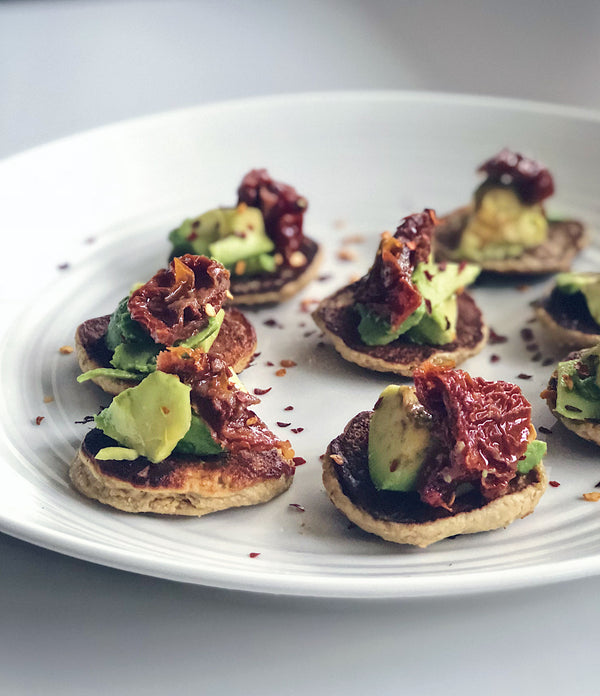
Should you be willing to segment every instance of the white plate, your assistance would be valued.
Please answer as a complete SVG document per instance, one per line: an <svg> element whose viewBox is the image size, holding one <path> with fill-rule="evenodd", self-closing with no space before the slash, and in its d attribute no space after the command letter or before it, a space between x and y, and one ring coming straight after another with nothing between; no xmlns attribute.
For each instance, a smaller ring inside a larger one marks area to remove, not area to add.
<svg viewBox="0 0 600 696"><path fill-rule="evenodd" d="M545 280L522 292L507 283L474 291L492 328L510 338L507 344L489 347L465 365L473 374L519 382L534 405L534 424L552 427L547 462L550 477L562 484L547 491L534 515L504 530L443 541L423 551L397 546L351 528L331 505L321 485L319 455L356 412L371 407L390 377L372 374L344 362L331 348L319 346L309 315L300 311L300 299L323 297L369 266L381 230L393 229L401 216L427 206L442 212L467 201L476 183L475 166L505 145L539 156L554 171L558 192L550 206L551 212L577 216L597 230L600 224L597 184L600 179L600 117L586 112L523 103L425 94L355 93L288 96L222 104L155 116L86 133L19 155L0 164L0 227L6 254L0 289L2 312L0 432L0 530L34 543L98 563L166 578L230 588L302 595L370 597L455 594L546 583L600 572L600 507L580 498L599 481L598 450L558 427L538 396L552 368L532 362L519 334L530 314L528 303L549 285ZM58 353L59 346L72 343L74 329L82 319L111 311L133 281L144 279L164 264L168 253L167 232L183 218L218 204L233 204L239 179L248 169L265 165L276 178L292 183L311 201L305 228L326 247L325 281L313 283L303 294L280 307L248 312L258 331L260 358L242 377L248 387L273 387L257 410L275 430L290 437L298 454L306 459L288 493L261 507L228 511L195 520L122 514L78 496L68 484L67 468L88 426L74 423L107 403L107 397L91 384L76 385L76 358ZM353 263L337 259L341 237L361 233L366 236ZM580 268L598 268L597 239L576 264ZM282 358L298 362L284 378L273 375ZM306 430L295 435L275 422L287 421ZM553 355L534 324L544 357ZM284 330L263 325L267 318L276 318ZM489 362L493 352L502 356L498 363ZM523 371L534 378L517 380Z"/></svg>

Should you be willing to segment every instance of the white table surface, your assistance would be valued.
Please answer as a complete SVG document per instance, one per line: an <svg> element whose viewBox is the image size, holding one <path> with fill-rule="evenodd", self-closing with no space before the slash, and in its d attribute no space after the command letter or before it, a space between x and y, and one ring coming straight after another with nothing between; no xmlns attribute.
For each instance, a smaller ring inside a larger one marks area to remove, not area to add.
<svg viewBox="0 0 600 696"><path fill-rule="evenodd" d="M538 588L461 598L402 601L341 601L265 596L184 585L100 567L53 553L0 534L0 695L191 694L415 694L599 694L600 686L596 665L600 648L600 577ZM242 96L327 89L368 88L425 89L521 97L600 109L600 3L594 0L566 3L544 1L420 2L316 0L267 2L105 1L0 2L0 157L83 129L152 112Z"/></svg>

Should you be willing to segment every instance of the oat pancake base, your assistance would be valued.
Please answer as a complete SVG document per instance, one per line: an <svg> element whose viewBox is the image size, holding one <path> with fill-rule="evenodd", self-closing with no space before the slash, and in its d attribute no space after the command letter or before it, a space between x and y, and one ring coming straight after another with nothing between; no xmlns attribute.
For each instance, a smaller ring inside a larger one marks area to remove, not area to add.
<svg viewBox="0 0 600 696"><path fill-rule="evenodd" d="M549 477L562 485L548 490L531 516L496 532L444 540L422 550L389 543L352 528L334 509L322 488L320 455L356 413L371 408L391 376L368 372L343 360L321 341L308 313L299 310L301 299L322 299L365 272L375 253L379 232L393 227L402 216L432 204L441 212L458 207L477 182L474 165L505 144L536 154L555 171L558 193L548 212L585 220L591 231L600 230L596 164L600 159L600 120L579 112L498 101L419 94L368 93L276 98L191 109L109 127L40 148L0 164L0 222L7 259L20 259L23 238L28 240L27 276L19 263L5 263L0 290L2 313L0 351L0 529L5 533L89 561L164 578L234 589L300 595L381 598L463 594L536 585L600 573L600 507L580 499L599 482L598 449L558 425L539 395L554 368L531 360L519 333L532 313L529 303L549 291L552 280L539 280L522 292L501 279L470 288L490 327L509 341L488 346L463 367L486 378L517 381L533 405L533 421L552 430L546 462ZM250 389L272 387L255 410L271 429L289 440L306 463L297 469L291 489L264 505L228 510L197 518L166 518L113 511L79 495L68 482L68 467L91 424L77 423L109 400L95 385L74 382L79 371L74 354L60 355L58 347L72 343L74 328L87 318L110 313L136 280L149 278L170 254L166 234L191 212L231 200L231 186L252 166L263 166L307 195L310 202L305 233L323 245L325 256L320 273L331 277L310 284L298 296L278 306L243 311L257 329L259 358L241 376ZM597 234L574 263L577 270L600 268ZM544 357L555 357L535 324L530 324ZM274 376L283 358L297 361L284 377ZM337 259L340 248L356 251L354 262ZM360 233L363 244L341 241Z"/></svg>

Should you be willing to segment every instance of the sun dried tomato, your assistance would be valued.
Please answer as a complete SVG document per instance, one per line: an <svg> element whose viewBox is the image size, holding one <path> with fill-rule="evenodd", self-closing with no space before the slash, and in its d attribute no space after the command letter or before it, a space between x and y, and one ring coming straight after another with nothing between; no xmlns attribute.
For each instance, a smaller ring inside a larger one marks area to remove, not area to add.
<svg viewBox="0 0 600 696"><path fill-rule="evenodd" d="M243 179L238 190L238 204L243 203L260 209L264 218L266 233L273 241L278 252L282 254L284 260L288 263L294 251L299 251L303 241L303 215L308 206L307 199L299 195L293 187L273 180L265 169L257 169L249 172Z"/></svg>
<svg viewBox="0 0 600 696"><path fill-rule="evenodd" d="M398 328L421 304L422 296L412 281L412 273L417 263L427 261L430 251L432 234L436 215L430 210L426 210L422 213L411 215L402 220L393 236L388 233L384 233L373 265L368 274L362 280L356 294L356 300L364 305L371 311L389 321L392 329Z"/></svg>
<svg viewBox="0 0 600 696"><path fill-rule="evenodd" d="M434 420L434 431L442 444L442 452L426 464L419 488L421 499L429 505L451 509L459 483L470 483L480 490L486 501L502 495L516 474L517 462L525 453L528 443L531 421L531 406L517 385L499 381L487 381L481 378L474 378L462 370L453 370L445 366L434 365L428 362L417 369L414 374L416 393L419 400L432 415Z"/></svg>
<svg viewBox="0 0 600 696"><path fill-rule="evenodd" d="M481 188L485 190L491 186L509 186L513 188L523 203L530 205L540 202L554 193L554 184L552 175L546 167L534 160L505 148L500 152L482 164L477 171L485 173L488 177Z"/></svg>
<svg viewBox="0 0 600 696"><path fill-rule="evenodd" d="M174 257L168 269L161 269L146 283L132 293L127 305L131 317L146 329L155 342L170 346L177 341L186 339L205 327L208 322L208 317L213 316L219 311L225 299L229 286L229 273L221 264L206 257L187 254L180 257Z"/></svg>
<svg viewBox="0 0 600 696"><path fill-rule="evenodd" d="M260 399L241 389L231 380L232 371L221 358L200 351L182 347L174 347L160 353L157 359L157 369L164 372L175 374L186 384L191 387L191 402L195 410L211 428L213 436L224 447L230 451L248 450L263 451L284 445L248 407L261 401Z"/></svg>

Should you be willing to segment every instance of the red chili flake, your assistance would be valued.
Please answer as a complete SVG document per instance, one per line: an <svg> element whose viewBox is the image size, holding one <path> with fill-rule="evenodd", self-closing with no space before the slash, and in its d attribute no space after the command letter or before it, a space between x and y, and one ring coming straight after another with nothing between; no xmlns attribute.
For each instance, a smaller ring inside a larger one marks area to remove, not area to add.
<svg viewBox="0 0 600 696"><path fill-rule="evenodd" d="M292 433L297 434L298 434L304 431L304 428L302 427L298 427L296 428L292 428L291 431Z"/></svg>
<svg viewBox="0 0 600 696"><path fill-rule="evenodd" d="M537 343L530 343L525 346L527 351L532 352L538 350L539 347Z"/></svg>
<svg viewBox="0 0 600 696"><path fill-rule="evenodd" d="M284 428L284 427L288 427L292 424L289 422L287 423L283 422L279 422L278 420L277 424L278 426Z"/></svg>
<svg viewBox="0 0 600 696"><path fill-rule="evenodd" d="M303 337L306 338L307 338L315 334L317 332L313 330L314 331L308 331L303 334Z"/></svg>
<svg viewBox="0 0 600 696"><path fill-rule="evenodd" d="M257 352L255 353L254 353L252 357L254 358L252 359L254 359L258 358L261 354L261 352Z"/></svg>
<svg viewBox="0 0 600 696"><path fill-rule="evenodd" d="M493 363L500 361L500 356L496 354L492 354L490 357L490 362Z"/></svg>
<svg viewBox="0 0 600 696"><path fill-rule="evenodd" d="M188 235L187 240L189 241L193 241L198 238L198 233L195 231L193 231Z"/></svg>
<svg viewBox="0 0 600 696"><path fill-rule="evenodd" d="M306 461L304 458L300 457L294 457L293 460L295 466L300 466L306 463Z"/></svg>
<svg viewBox="0 0 600 696"><path fill-rule="evenodd" d="M425 276L427 280L431 282L433 278L433 276L429 271L425 270L424 273Z"/></svg>
<svg viewBox="0 0 600 696"><path fill-rule="evenodd" d="M464 261L461 261L458 268L458 272L461 273L465 268L467 264L467 262L463 260Z"/></svg>
<svg viewBox="0 0 600 696"><path fill-rule="evenodd" d="M555 487L559 487L560 485L560 483L558 481L554 480L550 480L549 483L550 486Z"/></svg>
<svg viewBox="0 0 600 696"><path fill-rule="evenodd" d="M522 339L526 342L530 342L534 340L535 338L533 331L530 328L526 327L521 329L520 334Z"/></svg>
<svg viewBox="0 0 600 696"><path fill-rule="evenodd" d="M519 373L517 377L520 379L527 380L532 378L532 375L531 375L524 373Z"/></svg>
<svg viewBox="0 0 600 696"><path fill-rule="evenodd" d="M318 281L320 282L324 282L328 280L332 277L330 274L326 274L318 277Z"/></svg>
<svg viewBox="0 0 600 696"><path fill-rule="evenodd" d="M57 268L59 269L57 270L65 270L69 268L70 266L71 265L67 262L66 262L59 264Z"/></svg>
<svg viewBox="0 0 600 696"><path fill-rule="evenodd" d="M430 300L426 298L424 301L425 301L425 304L428 315L432 313L432 305Z"/></svg>
<svg viewBox="0 0 600 696"><path fill-rule="evenodd" d="M502 344L508 342L508 337L500 335L495 332L493 328L490 328L489 333L489 339L488 341L490 345Z"/></svg>
<svg viewBox="0 0 600 696"><path fill-rule="evenodd" d="M382 397L380 397L376 402L373 407L373 410L377 410L381 405L383 401Z"/></svg>
<svg viewBox="0 0 600 696"><path fill-rule="evenodd" d="M258 396L261 396L271 391L272 387L268 387L270 388L263 388L265 389L259 388L255 388L253 389L253 393Z"/></svg>
<svg viewBox="0 0 600 696"><path fill-rule="evenodd" d="M396 459L394 459L391 463L389 469L391 473L395 472L397 469L399 465L399 461Z"/></svg>
<svg viewBox="0 0 600 696"><path fill-rule="evenodd" d="M275 319L271 318L264 321L263 324L268 327L275 327L282 328L281 326Z"/></svg>
<svg viewBox="0 0 600 696"><path fill-rule="evenodd" d="M43 416L37 416L35 419L35 423L36 425L40 425L42 421L43 421L45 417Z"/></svg>
<svg viewBox="0 0 600 696"><path fill-rule="evenodd" d="M538 431L544 434L552 434L552 430L544 426L539 426Z"/></svg>
<svg viewBox="0 0 600 696"><path fill-rule="evenodd" d="M200 220L197 219L193 221L191 226L193 229L197 229L200 225Z"/></svg>
<svg viewBox="0 0 600 696"><path fill-rule="evenodd" d="M285 376L286 374L286 370L285 368L281 368L275 372L275 376L280 377Z"/></svg>
<svg viewBox="0 0 600 696"><path fill-rule="evenodd" d="M248 554L250 558L256 558L261 555L260 554L259 552L252 552Z"/></svg>
<svg viewBox="0 0 600 696"><path fill-rule="evenodd" d="M270 367L274 366L274 363L270 361L265 362L266 366Z"/></svg>
<svg viewBox="0 0 600 696"><path fill-rule="evenodd" d="M280 365L285 368L289 368L294 367L298 364L295 361L287 359L285 359L280 361Z"/></svg>
<svg viewBox="0 0 600 696"><path fill-rule="evenodd" d="M305 510L304 506L301 505L296 503L290 503L289 506L295 509L299 512L305 512Z"/></svg>
<svg viewBox="0 0 600 696"><path fill-rule="evenodd" d="M546 358L542 361L541 365L545 367L550 365L554 363L555 362L553 358Z"/></svg>

